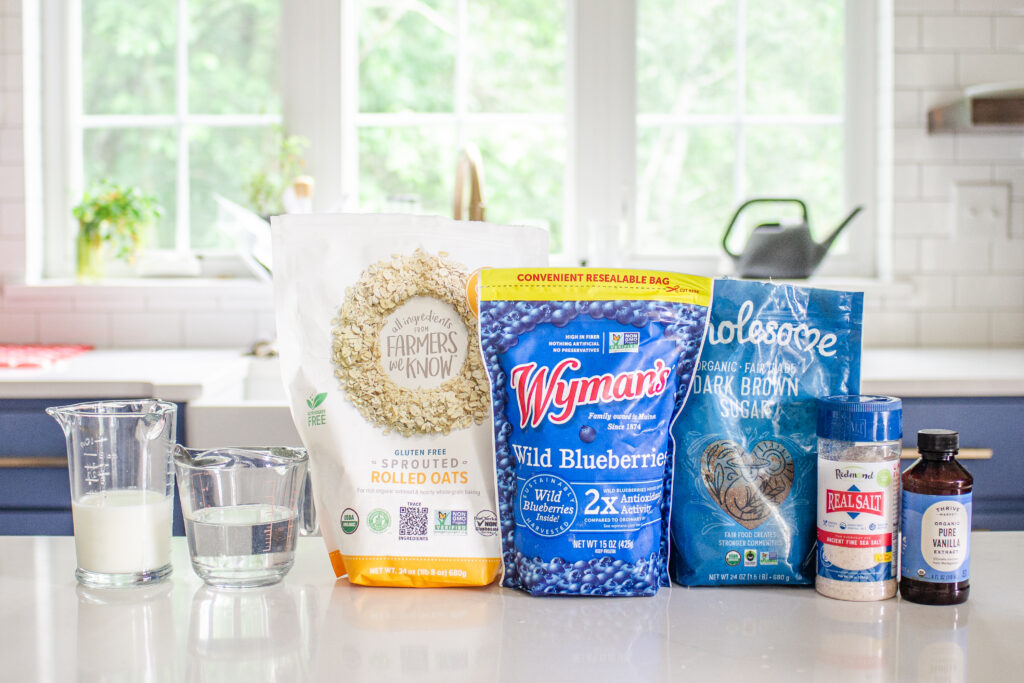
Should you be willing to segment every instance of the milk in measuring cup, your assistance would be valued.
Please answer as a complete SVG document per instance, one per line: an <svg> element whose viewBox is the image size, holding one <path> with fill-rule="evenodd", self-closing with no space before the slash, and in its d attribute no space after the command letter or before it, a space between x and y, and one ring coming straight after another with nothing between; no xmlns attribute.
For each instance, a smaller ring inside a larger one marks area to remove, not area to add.
<svg viewBox="0 0 1024 683"><path fill-rule="evenodd" d="M118 573L143 572L167 565L170 561L170 531L172 524L172 498L150 490L120 489L88 494L72 504L72 510L78 567L95 573Z"/></svg>

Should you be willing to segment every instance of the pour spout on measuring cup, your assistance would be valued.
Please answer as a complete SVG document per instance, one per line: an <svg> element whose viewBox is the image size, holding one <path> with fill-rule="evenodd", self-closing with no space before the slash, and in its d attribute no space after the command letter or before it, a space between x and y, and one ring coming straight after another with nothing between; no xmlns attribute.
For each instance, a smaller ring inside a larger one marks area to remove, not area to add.
<svg viewBox="0 0 1024 683"><path fill-rule="evenodd" d="M67 408L67 406L63 406L59 407L49 407L44 410L48 415L56 420L66 435L68 434L70 423L70 412Z"/></svg>

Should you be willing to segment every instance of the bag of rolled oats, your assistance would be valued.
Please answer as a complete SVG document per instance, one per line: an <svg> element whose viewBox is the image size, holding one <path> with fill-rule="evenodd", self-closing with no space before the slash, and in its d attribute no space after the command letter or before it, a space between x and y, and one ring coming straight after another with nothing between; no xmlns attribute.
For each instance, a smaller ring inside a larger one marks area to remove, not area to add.
<svg viewBox="0 0 1024 683"><path fill-rule="evenodd" d="M282 373L295 425L309 453L318 519L335 573L356 584L425 587L487 585L495 579L501 567L491 436L491 404L487 377L480 354L476 315L466 295L471 274L480 267L547 264L548 234L540 229L453 221L435 217L334 214L281 216L272 219L275 304Z"/></svg>

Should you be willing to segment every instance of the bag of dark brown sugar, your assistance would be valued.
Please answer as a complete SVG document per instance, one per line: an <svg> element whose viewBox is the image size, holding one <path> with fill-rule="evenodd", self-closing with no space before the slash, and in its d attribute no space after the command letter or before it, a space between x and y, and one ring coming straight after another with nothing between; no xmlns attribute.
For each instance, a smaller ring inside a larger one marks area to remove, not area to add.
<svg viewBox="0 0 1024 683"><path fill-rule="evenodd" d="M817 399L832 395L860 393L862 294L738 280L716 280L705 341L688 403L671 431L677 445L671 519L672 579L684 585L812 584L815 578L816 478L817 447L816 434Z"/></svg>

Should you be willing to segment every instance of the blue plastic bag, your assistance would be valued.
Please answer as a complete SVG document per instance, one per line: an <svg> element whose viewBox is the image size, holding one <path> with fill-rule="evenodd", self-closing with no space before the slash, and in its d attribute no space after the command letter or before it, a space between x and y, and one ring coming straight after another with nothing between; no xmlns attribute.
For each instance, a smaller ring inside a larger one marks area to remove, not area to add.
<svg viewBox="0 0 1024 683"><path fill-rule="evenodd" d="M650 596L667 584L668 526L673 455L670 427L685 400L701 348L711 279L645 271L562 269L494 269L481 272L480 315L481 346L492 389L497 485L504 568L503 585L538 594Z"/></svg>
<svg viewBox="0 0 1024 683"><path fill-rule="evenodd" d="M863 294L746 281L718 280L715 285L706 339L686 408L672 429L677 448L671 522L673 579L684 585L812 584L815 576L816 450L816 399L830 395L859 393Z"/></svg>

